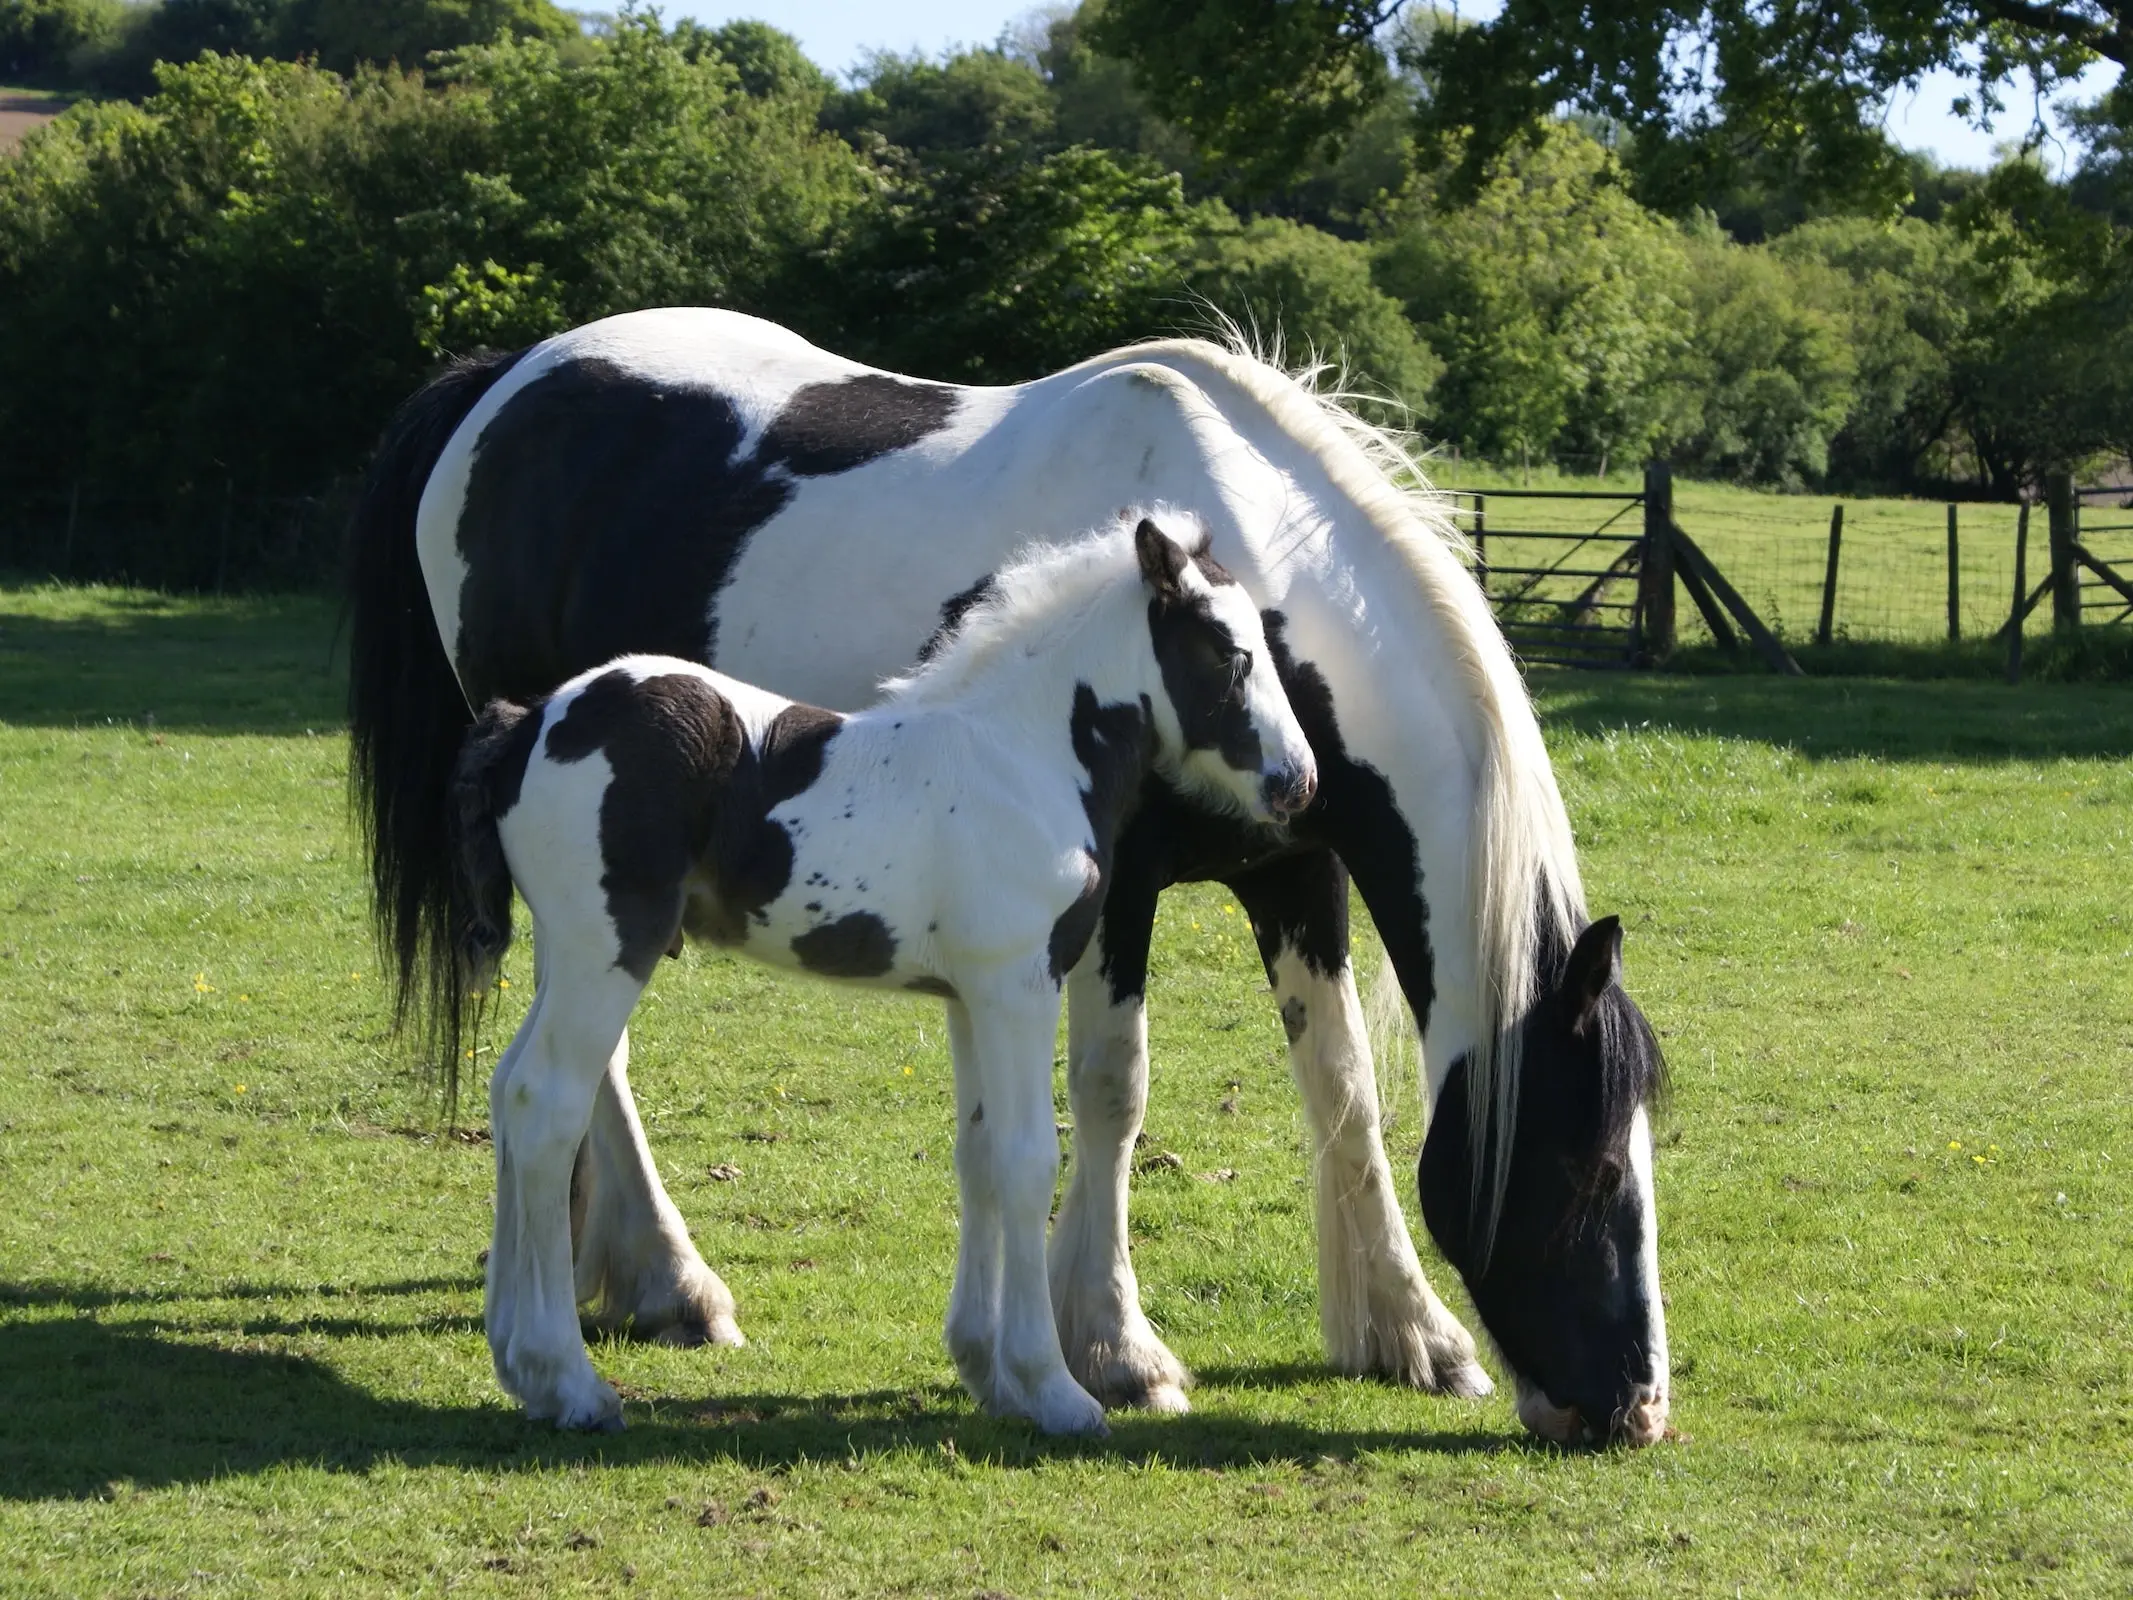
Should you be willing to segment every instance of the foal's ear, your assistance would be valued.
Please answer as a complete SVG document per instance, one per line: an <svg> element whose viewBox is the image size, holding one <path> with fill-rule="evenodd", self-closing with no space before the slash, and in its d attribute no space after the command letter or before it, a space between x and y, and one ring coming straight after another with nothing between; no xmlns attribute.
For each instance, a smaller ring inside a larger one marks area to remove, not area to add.
<svg viewBox="0 0 2133 1600"><path fill-rule="evenodd" d="M1158 597L1168 603L1183 599L1182 574L1190 558L1183 548L1159 529L1152 519L1143 517L1135 530L1135 545L1141 571L1146 582Z"/></svg>
<svg viewBox="0 0 2133 1600"><path fill-rule="evenodd" d="M1619 916L1609 915L1590 924L1578 938L1569 957L1561 989L1571 1010L1573 1028L1582 1028L1592 1015L1606 989L1619 980L1622 932Z"/></svg>

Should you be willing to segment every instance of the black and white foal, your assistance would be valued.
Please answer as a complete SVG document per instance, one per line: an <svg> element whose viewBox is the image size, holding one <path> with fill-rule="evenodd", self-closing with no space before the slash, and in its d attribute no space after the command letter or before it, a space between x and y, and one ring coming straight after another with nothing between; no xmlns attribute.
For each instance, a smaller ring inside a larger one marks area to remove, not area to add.
<svg viewBox="0 0 2133 1600"><path fill-rule="evenodd" d="M579 676L541 703L492 702L467 737L455 786L462 869L454 936L478 994L508 942L514 882L534 919L537 996L490 1081L498 1187L485 1316L498 1378L534 1415L574 1429L620 1426L618 1397L593 1371L579 1332L569 1213L570 1172L603 1076L657 962L688 934L783 966L945 998L955 1073L961 1238L946 1338L967 1388L991 1411L1028 1417L1047 1433L1101 1432L1104 1411L1065 1364L1047 1286L1046 1229L1059 1161L1051 1078L1062 985L1096 928L1119 828L1152 772L1199 799L1277 827L1309 805L1318 783L1313 756L1278 679L1255 606L1205 550L1144 517L1134 526L1028 556L976 592L921 664L870 710L848 716L797 704L676 657L626 657Z"/></svg>

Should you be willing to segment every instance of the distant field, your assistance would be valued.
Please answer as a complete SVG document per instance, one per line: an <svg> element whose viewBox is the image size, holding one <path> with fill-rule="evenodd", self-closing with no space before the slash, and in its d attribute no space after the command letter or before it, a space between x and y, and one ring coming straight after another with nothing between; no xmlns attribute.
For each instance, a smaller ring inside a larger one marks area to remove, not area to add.
<svg viewBox="0 0 2133 1600"><path fill-rule="evenodd" d="M0 149L12 148L32 131L57 117L71 102L72 97L41 90L0 87Z"/></svg>
<svg viewBox="0 0 2133 1600"><path fill-rule="evenodd" d="M1832 506L1843 503L1845 515L1833 632L1840 639L1923 643L1947 637L1946 505L1942 502L1813 494L1789 495L1714 484L1676 481L1675 518L1773 629L1793 641L1812 637L1819 617ZM2006 621L2012 600L2016 507L1971 503L1958 506L1960 617L1965 638L1988 636ZM1584 530L1595 528L1621 508L1606 503L1492 497L1487 516L1491 529ZM1445 488L1499 491L1521 487L1520 474L1446 462L1438 465L1437 480ZM1507 539L1491 532L1491 553L1498 563L1529 565L1562 557L1570 547L1558 543ZM1604 480L1535 472L1532 488L1637 491L1641 476L1621 473ZM2041 506L2032 513L2026 577L2032 587L2045 575L2046 522ZM2084 535L2100 556L2133 567L2133 530ZM1686 592L1678 600L1679 633L1685 644L1710 638ZM2092 503L2084 513L2085 527L2133 523L2133 513ZM2030 614L2028 632L2042 634L2052 627L2048 602ZM1634 532L1642 513L1632 508L1615 527ZM1592 546L1570 566L1591 565ZM2111 611L2090 613L2090 621L2109 620Z"/></svg>
<svg viewBox="0 0 2133 1600"><path fill-rule="evenodd" d="M1672 1061L1657 1176L1681 1441L1633 1454L1570 1454L1527 1441L1502 1396L1476 1406L1330 1377L1319 1361L1302 1122L1244 921L1218 887L1166 895L1153 962L1151 1145L1184 1163L1135 1178L1134 1241L1150 1314L1202 1379L1188 1418L1117 1417L1111 1440L1057 1445L972 1410L939 1344L955 1220L949 1077L937 1005L792 981L696 949L663 970L641 1014L633 1070L661 1168L707 1255L735 1288L750 1346L726 1352L602 1344L593 1357L626 1396L627 1434L562 1438L519 1417L496 1391L479 1327L492 1162L476 1092L453 1139L386 1039L358 857L347 829L331 602L181 600L119 590L0 589L0 1187L0 1591L10 1595L1063 1595L2125 1596L2133 1583L2133 1163L2129 1133L2133 688L1555 674L1537 684L1594 906L1626 918L1628 973ZM1422 1125L1410 1092L1388 1134L1395 1166L1410 1172Z"/></svg>

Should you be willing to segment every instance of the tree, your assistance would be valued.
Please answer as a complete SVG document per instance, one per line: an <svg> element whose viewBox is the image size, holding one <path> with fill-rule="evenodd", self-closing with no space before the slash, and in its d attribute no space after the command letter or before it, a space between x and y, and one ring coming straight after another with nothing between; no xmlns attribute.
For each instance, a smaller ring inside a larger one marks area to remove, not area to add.
<svg viewBox="0 0 2133 1600"><path fill-rule="evenodd" d="M1357 121L1382 98L1390 82L1389 63L1373 41L1399 8L1398 0L1105 0L1083 27L1093 48L1132 62L1136 80L1161 112L1188 131L1211 162L1231 169L1238 192L1256 197L1278 190L1313 161L1337 149Z"/></svg>
<svg viewBox="0 0 2133 1600"><path fill-rule="evenodd" d="M1333 361L1361 393L1389 398L1388 421L1405 421L1410 414L1424 414L1442 363L1405 318L1399 303L1373 285L1369 250L1287 219L1261 218L1245 225L1219 229L1203 236L1187 274L1188 286L1220 312L1266 341L1278 334L1289 359L1312 355Z"/></svg>
<svg viewBox="0 0 2133 1600"><path fill-rule="evenodd" d="M1496 17L1469 26L1435 29L1413 59L1429 90L1419 104L1425 156L1457 160L1461 181L1470 188L1498 155L1566 108L1606 118L1627 135L1641 194L1673 210L1725 190L1751 170L1807 192L1892 210L1903 199L1903 162L1879 131L1889 95L1940 67L1962 74L1974 86L1962 109L1981 118L2001 110L2009 85L2027 76L2046 92L2099 57L2133 63L2133 0L1964 0L1931 8L1890 0L1595 0L1567 7L1554 0L1506 0ZM1387 84L1380 34L1396 7L1368 0L1108 0L1091 40L1130 61L1160 108L1267 186L1299 168L1310 149L1349 130Z"/></svg>
<svg viewBox="0 0 2133 1600"><path fill-rule="evenodd" d="M0 81L61 86L68 81L73 60L79 54L115 36L122 22L121 0L0 0Z"/></svg>
<svg viewBox="0 0 2133 1600"><path fill-rule="evenodd" d="M1678 401L1672 381L1690 324L1686 263L1675 227L1638 206L1623 186L1612 157L1583 131L1559 124L1532 147L1510 151L1489 169L1469 207L1443 210L1429 184L1421 185L1393 220L1378 245L1377 283L1400 302L1445 366L1435 409L1439 430L1471 450L1500 457L1565 453L1615 461L1635 461L1669 428Z"/></svg>
<svg viewBox="0 0 2133 1600"><path fill-rule="evenodd" d="M789 313L810 337L873 363L936 378L980 382L1019 382L1161 327L1179 297L1180 263L1202 219L1185 202L1179 178L1142 161L1076 146L1030 162L980 150L925 163L903 161L877 199L848 213L841 230L807 279L811 293Z"/></svg>

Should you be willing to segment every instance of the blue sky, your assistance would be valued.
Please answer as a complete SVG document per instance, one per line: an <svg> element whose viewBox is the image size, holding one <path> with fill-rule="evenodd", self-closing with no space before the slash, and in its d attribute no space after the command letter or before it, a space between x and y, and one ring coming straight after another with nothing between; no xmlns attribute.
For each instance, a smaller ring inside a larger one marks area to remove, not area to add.
<svg viewBox="0 0 2133 1600"><path fill-rule="evenodd" d="M990 44L1004 29L1034 12L1029 0L789 0L666 0L661 9L670 20L686 16L714 23L744 17L764 19L795 35L816 63L841 74L875 49L937 53L957 44ZM2030 124L2030 106L2013 100L1993 134L1969 128L1949 113L1948 105L1961 88L1953 77L1938 74L1891 108L1890 129L1899 144L1932 151L1944 164L1977 167L1990 166L1996 142L2018 136ZM2092 69L2083 82L2085 97L2098 93L2115 78L2118 68L2106 63ZM1484 18L1498 8L1488 0L1468 0L1461 9Z"/></svg>

